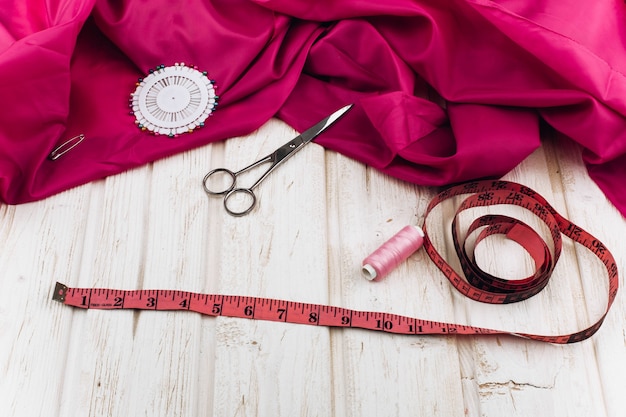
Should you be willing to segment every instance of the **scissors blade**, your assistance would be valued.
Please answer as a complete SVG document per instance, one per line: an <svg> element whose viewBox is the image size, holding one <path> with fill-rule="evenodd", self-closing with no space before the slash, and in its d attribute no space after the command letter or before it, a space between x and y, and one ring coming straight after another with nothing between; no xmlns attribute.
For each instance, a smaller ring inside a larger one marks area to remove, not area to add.
<svg viewBox="0 0 626 417"><path fill-rule="evenodd" d="M331 114L310 128L303 132L300 136L304 144L308 143L333 124L351 108L354 104L349 104Z"/></svg>

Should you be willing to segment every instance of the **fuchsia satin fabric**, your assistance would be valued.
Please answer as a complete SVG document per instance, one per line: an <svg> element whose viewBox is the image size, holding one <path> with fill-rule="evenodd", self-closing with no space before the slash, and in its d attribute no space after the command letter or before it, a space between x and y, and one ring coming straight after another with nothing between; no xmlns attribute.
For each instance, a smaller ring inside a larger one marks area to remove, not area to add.
<svg viewBox="0 0 626 417"><path fill-rule="evenodd" d="M274 115L301 131L346 103L355 103L354 109L315 142L395 176L421 185L440 185L505 174L539 146L540 119L581 145L590 175L622 213L626 215L626 9L623 1L523 0L185 0L78 0L36 1L0 0L0 198L7 203L27 202L194 147L253 131ZM159 64L172 65L176 62L195 64L217 82L220 105L203 129L171 139L139 131L129 113L128 100L138 78ZM82 132L86 137L83 143L55 162L46 158L57 145Z"/></svg>

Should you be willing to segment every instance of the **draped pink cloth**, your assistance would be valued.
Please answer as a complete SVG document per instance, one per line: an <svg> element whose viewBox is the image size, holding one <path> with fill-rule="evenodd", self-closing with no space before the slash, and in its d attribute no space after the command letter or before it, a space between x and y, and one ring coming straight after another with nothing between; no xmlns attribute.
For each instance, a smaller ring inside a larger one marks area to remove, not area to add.
<svg viewBox="0 0 626 417"><path fill-rule="evenodd" d="M60 191L214 141L249 133L275 115L301 131L345 104L355 103L354 109L315 142L396 177L422 185L443 185L477 178L502 176L540 145L540 120L581 145L588 173L610 199L626 216L626 6L619 0L578 1L574 0L341 0L188 0L184 1L78 0L36 1L0 0L0 200L13 204L44 198ZM136 128L127 103L137 79L159 64L172 65L176 62L195 64L217 82L220 105L202 129L173 139L151 135ZM56 162L47 159L50 152L60 144L81 132L87 139Z"/></svg>

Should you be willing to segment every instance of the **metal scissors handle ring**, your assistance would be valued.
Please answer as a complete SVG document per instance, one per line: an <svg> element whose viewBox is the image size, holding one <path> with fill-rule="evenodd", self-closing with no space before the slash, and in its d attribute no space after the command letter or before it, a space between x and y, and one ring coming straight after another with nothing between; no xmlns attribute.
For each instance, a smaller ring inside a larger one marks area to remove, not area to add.
<svg viewBox="0 0 626 417"><path fill-rule="evenodd" d="M256 204L257 200L256 196L252 190L247 188L235 188L228 192L224 197L223 203L224 207L228 214L237 217L245 215L249 213L253 209ZM244 195L245 199L250 201L247 204L238 202L229 206L229 202L232 197ZM247 207L244 210L240 209L238 210L234 208L235 206L240 207Z"/></svg>
<svg viewBox="0 0 626 417"><path fill-rule="evenodd" d="M206 174L202 182L205 192L210 195L223 195L227 193L233 189L235 185L236 179L237 174L226 168L218 168L212 170ZM209 182L210 178L221 174L226 174L230 179L229 185L222 189L218 190L214 190L209 186Z"/></svg>

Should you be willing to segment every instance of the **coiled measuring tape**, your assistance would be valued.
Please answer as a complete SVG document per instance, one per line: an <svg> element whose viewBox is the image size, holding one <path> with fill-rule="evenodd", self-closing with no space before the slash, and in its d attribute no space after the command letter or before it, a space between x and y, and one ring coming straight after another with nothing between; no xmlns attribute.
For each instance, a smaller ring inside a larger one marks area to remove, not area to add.
<svg viewBox="0 0 626 417"><path fill-rule="evenodd" d="M187 310L211 316L219 316L333 327L358 328L397 334L424 335L496 335L507 334L543 342L562 344L578 342L589 338L599 329L618 292L618 269L612 254L598 239L558 214L546 200L532 189L516 183L504 181L477 181L449 188L435 197L428 206L424 222L424 247L430 258L459 292L476 301L495 304L505 304L524 300L536 294L545 287L560 255L563 235L584 246L597 256L606 268L608 279L608 300L605 312L593 325L575 333L553 336L544 336L432 321L381 312L358 311L341 307L238 295L203 294L176 290L125 290L101 288L70 288L60 283L55 284L53 299L66 305L88 309ZM472 251L467 248L466 238L474 232L478 234L473 247L490 235L500 234L520 244L534 259L535 273L521 280L508 280L490 275L476 264ZM429 238L426 226L426 219L433 209L445 200L458 195L470 195L459 205L452 223L452 237L465 279L441 256ZM460 232L457 219L461 212L470 208L504 204L516 205L533 213L549 228L552 242L552 250L531 227L516 219L505 215L485 215L474 220L464 234Z"/></svg>

